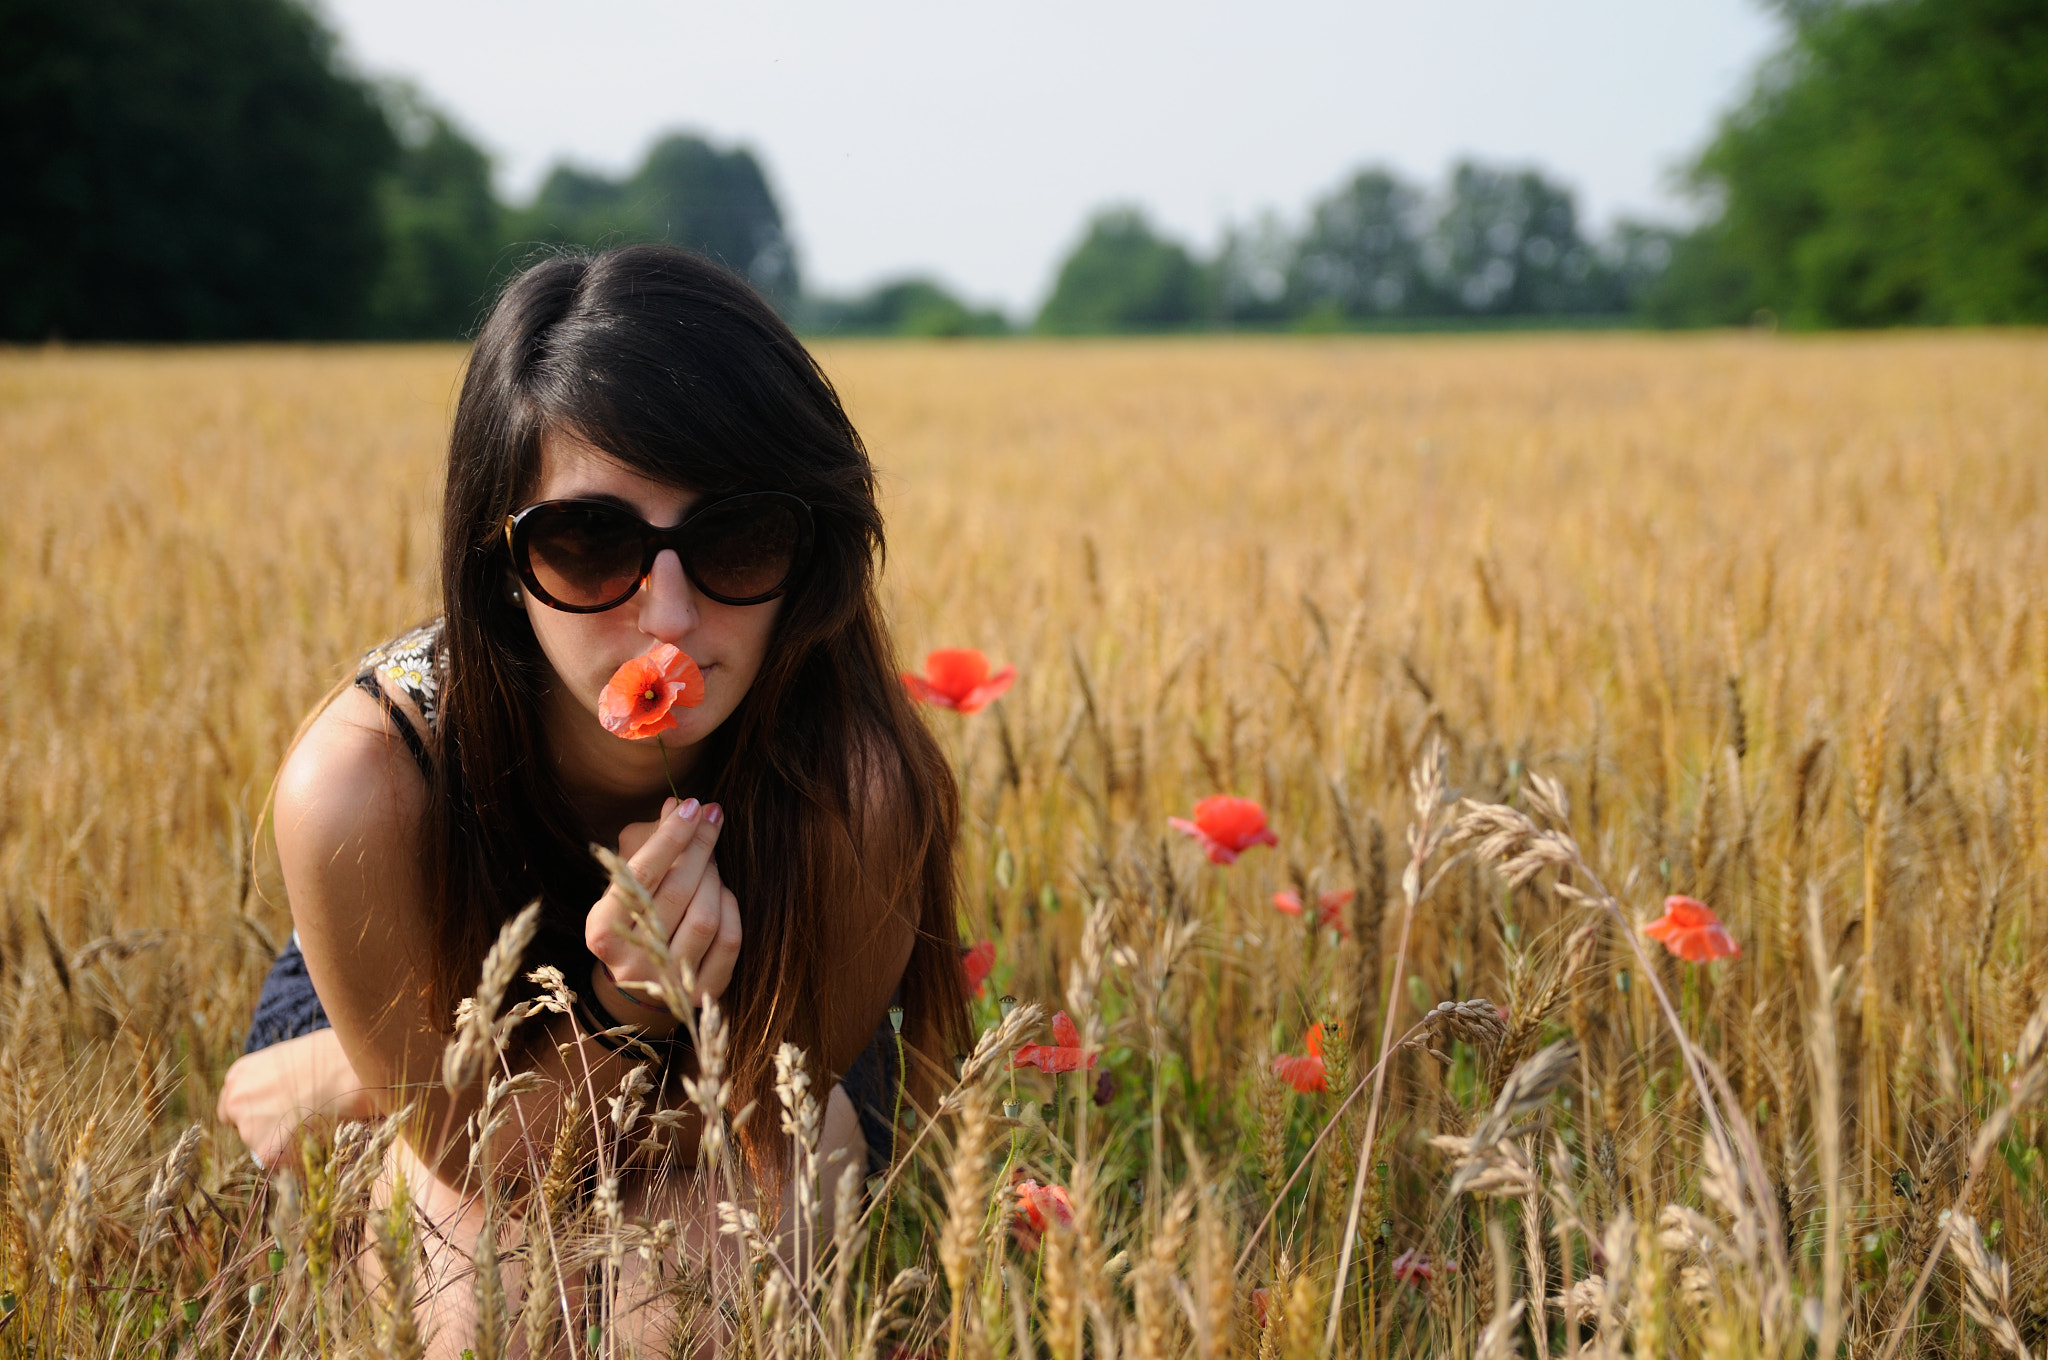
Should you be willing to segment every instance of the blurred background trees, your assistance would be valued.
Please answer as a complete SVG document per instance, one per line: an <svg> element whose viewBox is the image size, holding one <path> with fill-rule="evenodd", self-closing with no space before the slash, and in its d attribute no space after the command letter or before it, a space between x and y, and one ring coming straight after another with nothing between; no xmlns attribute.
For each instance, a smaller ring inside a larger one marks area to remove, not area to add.
<svg viewBox="0 0 2048 1360"><path fill-rule="evenodd" d="M1679 324L1744 321L1763 309L1798 327L2048 321L2048 7L2039 0L1778 0L1792 31L1791 43L1758 76L1748 100L1725 120L1692 170L1692 185L1714 212L1705 227L1678 242L1667 275L1645 298L1654 319Z"/></svg>
<svg viewBox="0 0 2048 1360"><path fill-rule="evenodd" d="M364 328L367 297L386 256L378 187L396 163L400 148L371 88L337 71L331 37L304 8L272 0L0 0L0 231L0 323L10 338L206 339L354 334Z"/></svg>
<svg viewBox="0 0 2048 1360"><path fill-rule="evenodd" d="M663 239L708 254L748 277L796 324L824 334L986 335L1011 329L1001 311L972 306L929 277L899 277L852 298L805 292L797 252L762 162L749 150L670 132L623 177L561 164L524 206L498 197L488 154L417 90L369 82L337 61L333 38L298 0L0 0L0 270L0 339L186 339L461 336L472 329L498 282L541 250ZM1777 0L1788 38L1684 174L1700 210L1690 230L1626 220L1589 233L1569 189L1536 167L1459 163L1433 188L1379 167L1358 167L1292 220L1273 210L1227 228L1206 258L1127 204L1094 213L1059 267L1031 328L1052 334L1252 328L1304 330L1598 324L1855 326L2048 322L2048 5L2038 0Z"/></svg>

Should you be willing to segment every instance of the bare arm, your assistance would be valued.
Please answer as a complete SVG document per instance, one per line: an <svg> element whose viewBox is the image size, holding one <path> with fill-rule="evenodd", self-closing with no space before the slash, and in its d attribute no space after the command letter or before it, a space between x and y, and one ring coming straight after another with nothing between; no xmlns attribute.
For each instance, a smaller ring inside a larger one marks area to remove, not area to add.
<svg viewBox="0 0 2048 1360"><path fill-rule="evenodd" d="M432 901L420 859L420 829L429 798L425 782L372 699L349 689L315 720L280 771L274 813L280 864L308 969L333 1026L333 1041L377 1112L387 1113L412 1103L416 1112L407 1136L420 1156L450 1182L460 1182L467 1165L466 1121L482 1099L478 1088L451 1094L440 1084L441 1058L453 1017L437 1013L430 1000L428 966L437 939L428 915ZM544 1041L531 1046L553 1090L523 1097L493 1160L508 1172L524 1169L529 1151L544 1157L567 1083L608 1091L624 1070L624 1061L593 1042L573 1046L565 1057ZM569 1038L566 1024L552 1037Z"/></svg>

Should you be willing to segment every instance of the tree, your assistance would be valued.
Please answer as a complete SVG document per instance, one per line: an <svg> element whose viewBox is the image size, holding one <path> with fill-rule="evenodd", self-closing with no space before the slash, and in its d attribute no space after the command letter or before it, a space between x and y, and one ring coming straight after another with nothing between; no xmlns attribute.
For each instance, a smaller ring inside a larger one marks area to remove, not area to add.
<svg viewBox="0 0 2048 1360"><path fill-rule="evenodd" d="M473 329L491 293L494 270L505 247L504 212L493 193L489 158L442 114L409 89L398 87L389 92L388 105L401 147L398 164L378 190L387 240L387 259L370 295L370 329L375 335L393 338L455 338Z"/></svg>
<svg viewBox="0 0 2048 1360"><path fill-rule="evenodd" d="M1116 207L1099 212L1090 222L1082 240L1061 265L1054 288L1037 321L1038 330L1054 333L1090 333L1179 329L1196 323L1206 314L1206 279L1184 246L1157 236L1140 208Z"/></svg>
<svg viewBox="0 0 2048 1360"><path fill-rule="evenodd" d="M1621 309L1622 297L1612 281L1602 277L1594 250L1580 235L1572 193L1533 170L1505 170L1463 162L1454 169L1447 198L1424 243L1425 266L1442 311L1506 315L1578 313Z"/></svg>
<svg viewBox="0 0 2048 1360"><path fill-rule="evenodd" d="M1337 190L1314 205L1287 272L1285 293L1289 308L1296 316L1324 311L1339 317L1354 318L1423 310L1429 306L1428 284L1422 273L1421 228L1422 195L1383 169L1361 170Z"/></svg>
<svg viewBox="0 0 2048 1360"><path fill-rule="evenodd" d="M1719 211L1682 246L1651 307L1670 320L1731 321L1766 307L1790 324L1807 326L2048 321L2048 9L2037 0L1801 0L1782 6L1794 26L1787 48L1764 67L1748 100L1723 123L1693 169L1694 188Z"/></svg>
<svg viewBox="0 0 2048 1360"><path fill-rule="evenodd" d="M278 0L0 0L0 181L8 186L0 212L0 270L9 281L0 306L0 328L12 339L75 338L163 339L326 336L358 332L385 247L375 188L398 151L372 89L338 69L332 36L300 4Z"/></svg>
<svg viewBox="0 0 2048 1360"><path fill-rule="evenodd" d="M973 310L934 281L921 278L909 278L884 284L851 302L819 299L810 304L809 329L832 335L887 335L932 338L1007 334L1009 326L999 310Z"/></svg>
<svg viewBox="0 0 2048 1360"><path fill-rule="evenodd" d="M546 179L534 204L519 220L522 234L538 240L597 248L634 240L660 240L700 252L748 278L769 300L787 313L798 300L800 285L797 261L778 206L756 158L744 147L721 151L699 137L674 133L654 143L639 168L623 182L562 165Z"/></svg>

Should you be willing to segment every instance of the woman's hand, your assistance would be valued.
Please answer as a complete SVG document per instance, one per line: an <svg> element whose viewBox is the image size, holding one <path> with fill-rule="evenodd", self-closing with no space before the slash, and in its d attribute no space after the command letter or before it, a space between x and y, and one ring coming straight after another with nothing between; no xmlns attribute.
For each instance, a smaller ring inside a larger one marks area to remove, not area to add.
<svg viewBox="0 0 2048 1360"><path fill-rule="evenodd" d="M252 1154L266 1166L274 1168L298 1147L302 1126L315 1121L371 1118L377 1112L334 1032L329 1027L246 1054L228 1069L219 1095L216 1117L234 1126Z"/></svg>
<svg viewBox="0 0 2048 1360"><path fill-rule="evenodd" d="M688 967L697 987L688 999L694 1004L722 995L732 975L743 934L736 896L722 884L712 855L723 821L722 809L690 799L679 805L670 799L657 822L631 824L621 832L620 852L651 896L655 911L654 928L666 941L674 964ZM649 989L611 984L655 984L659 979L658 961L633 938L632 908L616 887L608 888L586 917L586 944L611 976L596 978L599 997L618 1019L665 1016ZM610 992L616 990L631 1004L620 1005Z"/></svg>

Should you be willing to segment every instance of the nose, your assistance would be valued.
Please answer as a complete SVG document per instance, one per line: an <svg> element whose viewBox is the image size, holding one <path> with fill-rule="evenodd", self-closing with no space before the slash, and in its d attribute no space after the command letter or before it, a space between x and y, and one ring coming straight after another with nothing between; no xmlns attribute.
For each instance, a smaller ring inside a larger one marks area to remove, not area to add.
<svg viewBox="0 0 2048 1360"><path fill-rule="evenodd" d="M699 618L697 594L682 568L677 553L670 548L659 553L641 587L638 598L640 631L662 642L674 644L694 628Z"/></svg>

